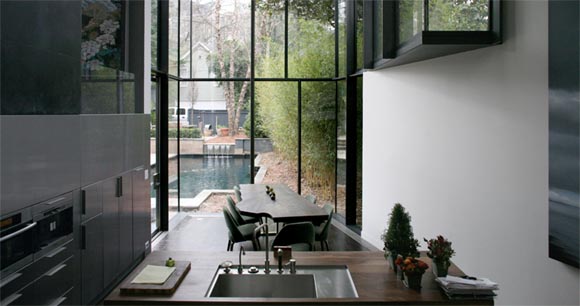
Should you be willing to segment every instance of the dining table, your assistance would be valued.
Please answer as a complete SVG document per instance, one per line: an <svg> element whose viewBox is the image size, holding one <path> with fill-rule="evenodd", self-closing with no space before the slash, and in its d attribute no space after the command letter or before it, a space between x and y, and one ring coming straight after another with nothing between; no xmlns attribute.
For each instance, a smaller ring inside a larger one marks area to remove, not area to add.
<svg viewBox="0 0 580 306"><path fill-rule="evenodd" d="M257 217L266 217L271 219L277 223L289 223L305 221L310 221L315 223L319 223L328 219L328 213L320 207L314 204L294 191L284 184L240 184L241 200L237 205L241 213L245 215ZM268 195L266 186L271 187L276 195L274 200Z"/></svg>

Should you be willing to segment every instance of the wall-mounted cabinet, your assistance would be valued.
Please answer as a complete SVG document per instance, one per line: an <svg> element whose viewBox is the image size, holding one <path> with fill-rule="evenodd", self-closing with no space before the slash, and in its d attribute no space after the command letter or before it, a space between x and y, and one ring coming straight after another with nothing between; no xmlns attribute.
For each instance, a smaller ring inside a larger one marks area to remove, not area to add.
<svg viewBox="0 0 580 306"><path fill-rule="evenodd" d="M364 3L369 9L365 10L365 16L366 24L372 25L372 30L365 31L365 36L370 42L365 43L365 50L373 50L365 53L365 69L378 69L406 64L466 51L502 43L501 26L501 0L400 0L398 1L368 1Z"/></svg>

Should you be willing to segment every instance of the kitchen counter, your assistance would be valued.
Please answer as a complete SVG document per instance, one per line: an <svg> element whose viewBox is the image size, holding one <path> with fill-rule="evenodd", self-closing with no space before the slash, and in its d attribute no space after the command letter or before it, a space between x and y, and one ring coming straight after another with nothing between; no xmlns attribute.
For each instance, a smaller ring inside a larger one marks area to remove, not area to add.
<svg viewBox="0 0 580 306"><path fill-rule="evenodd" d="M396 275L388 266L382 252L293 252L293 256L297 261L297 269L305 265L347 265L350 271L354 283L358 292L359 298L353 299L320 298L315 299L247 298L206 298L205 295L219 264L227 259L238 265L238 252L174 252L158 251L150 254L123 282L133 279L141 268L148 264L163 262L171 256L174 260L191 261L191 269L175 293L169 296L121 295L119 285L110 293L104 301L105 305L153 305L206 304L224 305L239 304L282 304L286 305L297 304L323 304L408 305L493 305L493 300L449 300L434 281L434 276L429 267L422 279L422 289L419 291L406 288L402 282L396 279ZM245 267L252 265L264 265L264 252L247 252L241 261ZM452 265L449 270L451 275L465 275L458 267ZM277 264L271 255L271 265L274 270ZM430 259L424 255L421 259L431 264Z"/></svg>

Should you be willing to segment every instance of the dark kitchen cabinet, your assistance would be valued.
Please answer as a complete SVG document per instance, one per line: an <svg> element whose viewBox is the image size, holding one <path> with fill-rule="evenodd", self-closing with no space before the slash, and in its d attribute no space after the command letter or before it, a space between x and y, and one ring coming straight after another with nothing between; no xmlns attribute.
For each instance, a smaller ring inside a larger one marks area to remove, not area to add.
<svg viewBox="0 0 580 306"><path fill-rule="evenodd" d="M111 178L103 181L102 195L103 203L103 218L104 246L104 257L107 258L104 267L104 282L105 286L114 281L119 274L129 267L132 261L133 244L132 237L132 176L130 171L120 176Z"/></svg>
<svg viewBox="0 0 580 306"><path fill-rule="evenodd" d="M133 258L136 259L141 258L150 251L151 227L151 208L150 191L149 170L143 166L133 171L133 223Z"/></svg>
<svg viewBox="0 0 580 306"><path fill-rule="evenodd" d="M96 302L94 301L102 292L104 288L103 275L104 259L103 252L104 248L103 223L103 218L101 213L91 219L82 223L81 228L81 271L82 304L85 305Z"/></svg>

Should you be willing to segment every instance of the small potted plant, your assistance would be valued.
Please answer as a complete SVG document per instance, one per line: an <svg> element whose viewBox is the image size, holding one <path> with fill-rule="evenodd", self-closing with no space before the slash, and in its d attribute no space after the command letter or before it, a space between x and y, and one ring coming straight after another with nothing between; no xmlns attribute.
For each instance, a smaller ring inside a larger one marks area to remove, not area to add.
<svg viewBox="0 0 580 306"><path fill-rule="evenodd" d="M411 219L410 215L406 212L404 207L400 203L396 203L391 212L387 228L380 237L384 243L385 256L389 262L390 266L396 270L396 266L394 262L398 255L405 257L415 257L419 255L417 248L419 245L418 241L414 237L412 228L410 223Z"/></svg>
<svg viewBox="0 0 580 306"><path fill-rule="evenodd" d="M403 264L401 266L404 276L404 283L408 288L415 289L421 289L421 284L422 276L427 268L428 270L428 265L424 262L418 259L412 257L408 257L403 260Z"/></svg>
<svg viewBox="0 0 580 306"><path fill-rule="evenodd" d="M424 238L424 241L427 242L427 246L428 250L427 255L432 259L433 263L433 273L438 277L446 277L448 273L448 269L450 265L450 258L456 253L451 246L451 242L449 241L441 235L440 235L435 238L428 240Z"/></svg>

